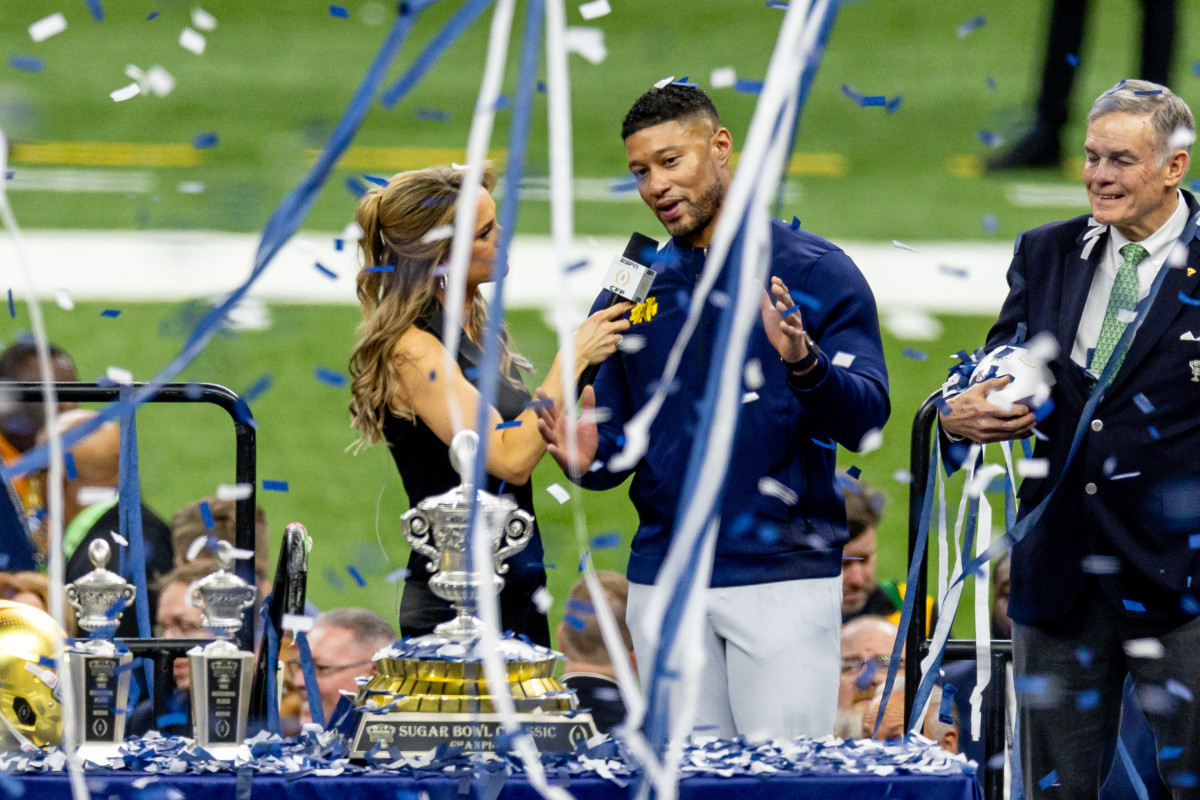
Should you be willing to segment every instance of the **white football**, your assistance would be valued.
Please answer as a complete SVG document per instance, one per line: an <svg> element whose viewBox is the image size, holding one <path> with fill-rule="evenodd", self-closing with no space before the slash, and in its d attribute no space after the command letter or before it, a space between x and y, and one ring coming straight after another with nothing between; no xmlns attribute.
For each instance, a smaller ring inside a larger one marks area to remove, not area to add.
<svg viewBox="0 0 1200 800"><path fill-rule="evenodd" d="M989 402L1005 409L1013 404L1021 404L1033 409L1040 407L1050 397L1051 389L1055 382L1054 376L1044 362L1032 356L1028 348L1013 346L1004 346L998 348L981 360L972 372L969 385L974 385L990 378L1011 377L1010 383L1000 390L987 395Z"/></svg>

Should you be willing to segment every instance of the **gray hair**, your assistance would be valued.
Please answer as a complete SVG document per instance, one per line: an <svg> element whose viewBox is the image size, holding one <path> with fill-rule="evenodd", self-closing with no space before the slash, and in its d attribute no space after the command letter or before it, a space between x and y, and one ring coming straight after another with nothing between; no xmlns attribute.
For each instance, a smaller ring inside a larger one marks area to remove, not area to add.
<svg viewBox="0 0 1200 800"><path fill-rule="evenodd" d="M1192 142L1195 137L1195 123L1192 113L1186 103L1167 87L1144 80L1124 80L1102 94L1095 100L1087 117L1088 126L1101 117L1114 113L1127 113L1140 116L1150 116L1154 132L1154 148L1159 166L1163 165L1175 151L1184 150L1190 155ZM1178 135L1184 137L1174 142Z"/></svg>
<svg viewBox="0 0 1200 800"><path fill-rule="evenodd" d="M390 623L378 614L363 608L348 607L329 610L318 615L313 623L313 627L339 627L352 631L356 640L368 645L375 650L391 644L396 640L396 635Z"/></svg>

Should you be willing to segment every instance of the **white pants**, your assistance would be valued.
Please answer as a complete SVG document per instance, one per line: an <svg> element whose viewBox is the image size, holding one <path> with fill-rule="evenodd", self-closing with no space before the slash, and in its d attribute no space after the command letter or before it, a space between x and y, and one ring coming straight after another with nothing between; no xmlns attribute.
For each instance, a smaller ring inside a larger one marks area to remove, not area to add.
<svg viewBox="0 0 1200 800"><path fill-rule="evenodd" d="M739 733L751 739L830 735L834 728L840 669L841 576L704 590L704 605L693 603L685 612L678 639L698 635L702 641L693 651L704 654L693 725L694 733L729 738ZM649 688L654 666L652 642L643 629L642 621L653 586L630 584L627 605L627 623L631 631L643 689ZM687 699L678 689L672 691L670 707L673 719ZM677 646L667 668L682 675L681 651ZM672 736L680 733L672 723Z"/></svg>

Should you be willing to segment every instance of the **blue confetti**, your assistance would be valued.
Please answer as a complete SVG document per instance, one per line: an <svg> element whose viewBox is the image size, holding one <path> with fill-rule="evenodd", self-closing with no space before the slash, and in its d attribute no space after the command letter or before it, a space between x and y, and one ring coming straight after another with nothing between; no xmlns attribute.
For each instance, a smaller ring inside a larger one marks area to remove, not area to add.
<svg viewBox="0 0 1200 800"><path fill-rule="evenodd" d="M507 109L511 103L509 95L503 94L498 97L494 107L495 112Z"/></svg>
<svg viewBox="0 0 1200 800"><path fill-rule="evenodd" d="M798 217L794 216L790 226L793 231L799 230L801 227L801 222Z"/></svg>
<svg viewBox="0 0 1200 800"><path fill-rule="evenodd" d="M886 113L890 115L898 109L902 101L902 95L897 95L887 102L885 109Z"/></svg>
<svg viewBox="0 0 1200 800"><path fill-rule="evenodd" d="M323 575L326 581L335 591L340 592L344 590L345 585L339 574L332 568L329 567L324 570Z"/></svg>
<svg viewBox="0 0 1200 800"><path fill-rule="evenodd" d="M391 273L395 271L394 265L382 265L365 268L363 271L367 273Z"/></svg>
<svg viewBox="0 0 1200 800"><path fill-rule="evenodd" d="M1197 773L1188 771L1190 772L1184 772L1174 773L1168 777L1167 783L1172 786L1188 788L1196 786L1198 782Z"/></svg>
<svg viewBox="0 0 1200 800"><path fill-rule="evenodd" d="M1200 62L1193 62L1192 66L1192 70L1194 74L1198 77L1200 77Z"/></svg>
<svg viewBox="0 0 1200 800"><path fill-rule="evenodd" d="M252 384L241 393L243 399L248 403L254 402L269 390L272 384L272 377L270 373L265 373L257 378Z"/></svg>
<svg viewBox="0 0 1200 800"><path fill-rule="evenodd" d="M786 10L788 7L788 2L785 0L767 0L765 4L765 8L781 9Z"/></svg>
<svg viewBox="0 0 1200 800"><path fill-rule="evenodd" d="M146 21L150 21L153 20L159 16L159 11L153 11L146 17Z"/></svg>
<svg viewBox="0 0 1200 800"><path fill-rule="evenodd" d="M1185 594L1181 596L1180 605L1182 610L1189 615L1200 615L1200 601L1190 595Z"/></svg>
<svg viewBox="0 0 1200 800"><path fill-rule="evenodd" d="M738 78L734 87L736 92L747 94L760 94L763 88L764 82Z"/></svg>
<svg viewBox="0 0 1200 800"><path fill-rule="evenodd" d="M105 15L100 0L86 0L86 4L95 22L104 22Z"/></svg>
<svg viewBox="0 0 1200 800"><path fill-rule="evenodd" d="M43 67L43 60L37 57L29 56L11 55L8 60L8 63L11 68L23 71L34 73L42 71Z"/></svg>
<svg viewBox="0 0 1200 800"><path fill-rule="evenodd" d="M1162 89L1148 89L1146 90L1135 90L1134 94L1140 96L1153 96L1162 94Z"/></svg>
<svg viewBox="0 0 1200 800"><path fill-rule="evenodd" d="M188 714L181 712L172 713L161 715L156 718L156 726L161 729L169 726L186 724L188 721Z"/></svg>
<svg viewBox="0 0 1200 800"><path fill-rule="evenodd" d="M329 5L329 13L332 17L344 19L349 19L349 12L345 7L334 5Z"/></svg>
<svg viewBox="0 0 1200 800"><path fill-rule="evenodd" d="M608 187L609 192L616 194L629 193L637 190L637 179L631 176L613 180Z"/></svg>
<svg viewBox="0 0 1200 800"><path fill-rule="evenodd" d="M204 526L209 530L214 530L216 526L209 503L206 501L201 501L198 506Z"/></svg>
<svg viewBox="0 0 1200 800"><path fill-rule="evenodd" d="M1072 53L1068 53L1065 58L1066 62L1073 67L1078 67L1080 60L1077 54Z"/></svg>
<svg viewBox="0 0 1200 800"><path fill-rule="evenodd" d="M990 147L998 147L1003 144L1004 140L1002 136L994 132L987 130L983 130L979 132L978 137L981 142Z"/></svg>
<svg viewBox="0 0 1200 800"><path fill-rule="evenodd" d="M119 317L122 312L118 309L104 309L101 313L101 317L114 318Z"/></svg>
<svg viewBox="0 0 1200 800"><path fill-rule="evenodd" d="M1160 438L1160 434L1155 426L1148 426L1148 432L1152 439L1157 440Z"/></svg>
<svg viewBox="0 0 1200 800"><path fill-rule="evenodd" d="M360 587L365 587L367 583L365 579L354 565L347 565L346 570L351 577L357 584Z"/></svg>
<svg viewBox="0 0 1200 800"><path fill-rule="evenodd" d="M408 578L410 574L409 569L401 568L391 572L385 576L385 582L390 584L395 583Z"/></svg>
<svg viewBox="0 0 1200 800"><path fill-rule="evenodd" d="M954 699L958 689L952 684L945 684L943 687L943 694L938 713L938 718L940 722L953 725L955 723L953 712Z"/></svg>
<svg viewBox="0 0 1200 800"><path fill-rule="evenodd" d="M591 542L592 547L598 550L614 548L620 546L620 534L617 532L609 532L592 537Z"/></svg>
<svg viewBox="0 0 1200 800"><path fill-rule="evenodd" d="M450 112L444 110L432 108L423 107L416 110L416 115L418 119L435 122L449 122L452 118Z"/></svg>
<svg viewBox="0 0 1200 800"><path fill-rule="evenodd" d="M389 184L389 179L383 176L363 173L362 177L367 181L381 187L385 187Z"/></svg>
<svg viewBox="0 0 1200 800"><path fill-rule="evenodd" d="M346 384L347 379L345 374L322 366L317 368L314 372L314 376L316 380L326 385L336 388L342 387Z"/></svg>
<svg viewBox="0 0 1200 800"><path fill-rule="evenodd" d="M987 233L996 233L998 226L998 221L995 215L991 214L985 214L981 221L981 228Z"/></svg>
<svg viewBox="0 0 1200 800"><path fill-rule="evenodd" d="M989 90L995 91L997 86L994 78L989 75L986 79L986 85Z"/></svg>
<svg viewBox="0 0 1200 800"><path fill-rule="evenodd" d="M357 200L366 194L368 190L367 186L358 178L354 176L348 176L344 182L346 188Z"/></svg>
<svg viewBox="0 0 1200 800"><path fill-rule="evenodd" d="M501 430L520 427L522 425L522 421L518 419L498 423L495 427L496 430Z"/></svg>
<svg viewBox="0 0 1200 800"><path fill-rule="evenodd" d="M533 410L551 408L555 405L551 398L547 397L545 398L539 398L532 400L524 406L524 410Z"/></svg>
<svg viewBox="0 0 1200 800"><path fill-rule="evenodd" d="M1180 301L1188 305L1196 306L1200 306L1200 300L1194 299L1187 296L1184 291L1180 290L1179 295Z"/></svg>
<svg viewBox="0 0 1200 800"><path fill-rule="evenodd" d="M547 89L544 81L541 80L537 81L537 85L536 89L538 93L542 94L546 94Z"/></svg>
<svg viewBox="0 0 1200 800"><path fill-rule="evenodd" d="M289 492L288 481L262 479L262 487L263 491Z"/></svg>
<svg viewBox="0 0 1200 800"><path fill-rule="evenodd" d="M9 313L11 318L15 319L16 315L15 303L14 302L13 293L11 289L8 289L7 293L7 297Z"/></svg>
<svg viewBox="0 0 1200 800"><path fill-rule="evenodd" d="M927 360L927 354L921 351L911 348L905 348L902 352L903 357L918 361L923 361Z"/></svg>
<svg viewBox="0 0 1200 800"><path fill-rule="evenodd" d="M781 316L786 318L798 312L801 307L797 304L781 312Z"/></svg>
<svg viewBox="0 0 1200 800"><path fill-rule="evenodd" d="M1153 412L1155 408L1151 401L1144 394L1139 392L1132 398L1134 403L1142 413L1149 414Z"/></svg>
<svg viewBox="0 0 1200 800"><path fill-rule="evenodd" d="M345 243L343 239L338 237L334 239L334 245L335 251L340 252L344 251Z"/></svg>
<svg viewBox="0 0 1200 800"><path fill-rule="evenodd" d="M1146 610L1142 602L1126 599L1122 600L1125 609L1134 612L1145 612Z"/></svg>
<svg viewBox="0 0 1200 800"><path fill-rule="evenodd" d="M1098 707L1100 702L1100 690L1092 689L1080 691L1076 697L1076 706L1078 710L1084 711L1093 709Z"/></svg>
<svg viewBox="0 0 1200 800"><path fill-rule="evenodd" d="M576 630L582 630L587 626L583 621L571 614L565 614L562 620Z"/></svg>
<svg viewBox="0 0 1200 800"><path fill-rule="evenodd" d="M941 272L955 277L964 278L968 277L968 271L964 268L956 267L943 264L939 264L937 269Z"/></svg>
<svg viewBox="0 0 1200 800"><path fill-rule="evenodd" d="M588 259L582 259L573 263L569 264L565 267L565 272L573 272L588 266L590 262Z"/></svg>
<svg viewBox="0 0 1200 800"><path fill-rule="evenodd" d="M887 101L886 97L882 95L864 95L852 89L849 85L843 84L841 88L842 92L860 107L886 107Z"/></svg>
<svg viewBox="0 0 1200 800"><path fill-rule="evenodd" d="M1159 752L1159 758L1162 760L1170 760L1179 757L1182 753L1182 747L1178 746L1171 746L1167 747L1163 747Z"/></svg>
<svg viewBox="0 0 1200 800"><path fill-rule="evenodd" d="M323 275L332 280L336 280L338 276L334 272L318 262L314 262L314 265L318 272L322 273Z"/></svg>
<svg viewBox="0 0 1200 800"><path fill-rule="evenodd" d="M1054 785L1058 782L1057 770L1053 770L1039 781L1039 786L1043 791Z"/></svg>
<svg viewBox="0 0 1200 800"><path fill-rule="evenodd" d="M846 471L849 476L855 479L860 478L861 474L861 469L856 466L850 466Z"/></svg>
<svg viewBox="0 0 1200 800"><path fill-rule="evenodd" d="M1193 534L1189 536L1189 548L1194 549L1200 549L1200 534Z"/></svg>
<svg viewBox="0 0 1200 800"><path fill-rule="evenodd" d="M73 454L68 452L69 453L64 453L64 463L66 476L68 480L75 480L77 477L77 470L75 460Z"/></svg>
<svg viewBox="0 0 1200 800"><path fill-rule="evenodd" d="M797 290L792 290L789 295L798 306L803 306L813 311L818 311L821 307L821 303L816 297Z"/></svg>
<svg viewBox="0 0 1200 800"><path fill-rule="evenodd" d="M835 451L837 446L835 442L828 442L816 439L811 439L812 442L822 448Z"/></svg>
<svg viewBox="0 0 1200 800"><path fill-rule="evenodd" d="M193 147L198 150L209 149L216 147L219 141L219 137L216 133L208 132L195 135L192 140Z"/></svg>
<svg viewBox="0 0 1200 800"><path fill-rule="evenodd" d="M964 38L972 32L982 27L986 24L986 16L980 15L971 18L959 25L956 32L957 38Z"/></svg>

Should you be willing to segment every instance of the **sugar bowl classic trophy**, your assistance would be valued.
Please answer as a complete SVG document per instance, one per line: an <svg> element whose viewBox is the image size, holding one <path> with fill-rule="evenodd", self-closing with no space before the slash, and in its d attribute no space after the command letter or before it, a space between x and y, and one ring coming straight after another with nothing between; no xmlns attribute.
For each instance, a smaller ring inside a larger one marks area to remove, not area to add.
<svg viewBox="0 0 1200 800"><path fill-rule="evenodd" d="M483 624L475 615L477 599L482 592L497 592L503 587L504 560L522 550L533 536L533 518L511 500L476 490L471 481L478 434L463 430L451 441L451 460L462 480L460 486L442 495L428 498L401 516L402 529L412 548L429 559L430 591L454 605L455 618L436 627L433 634L398 642L375 655L376 674L361 684L355 702L360 715L350 757L363 758L380 751L412 755L427 752L442 743L463 748L464 752L494 752L496 736L504 730L494 697L500 692L511 695L519 721L542 751L570 751L598 733L590 714L576 712L577 698L553 676L559 653L513 637L502 637L499 648L507 673L506 686L490 687L484 675L480 636ZM490 539L491 558L485 563L470 564L470 503L476 495L480 525Z"/></svg>
<svg viewBox="0 0 1200 800"><path fill-rule="evenodd" d="M89 545L88 554L94 569L66 587L66 600L77 610L79 627L89 633L89 639L75 641L66 648L64 661L68 678L71 682L74 702L74 738L83 757L105 758L118 755L118 747L123 740L126 720L125 708L128 700L132 655L128 649L112 641L122 610L133 601L137 589L117 574L106 569L112 552L106 539L97 538Z"/></svg>
<svg viewBox="0 0 1200 800"><path fill-rule="evenodd" d="M217 545L216 555L219 570L194 583L188 592L191 604L202 611L202 624L219 637L207 645L194 647L187 653L190 673L193 735L196 744L217 758L231 759L245 738L254 658L253 653L239 649L231 638L242 626L242 612L255 602L255 588L233 573L233 546L223 541Z"/></svg>

